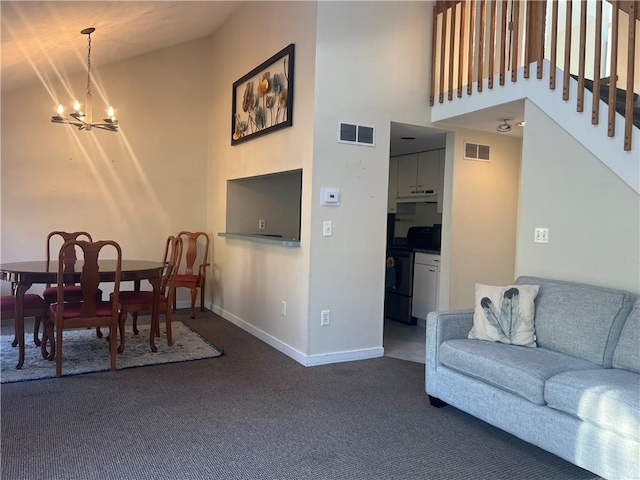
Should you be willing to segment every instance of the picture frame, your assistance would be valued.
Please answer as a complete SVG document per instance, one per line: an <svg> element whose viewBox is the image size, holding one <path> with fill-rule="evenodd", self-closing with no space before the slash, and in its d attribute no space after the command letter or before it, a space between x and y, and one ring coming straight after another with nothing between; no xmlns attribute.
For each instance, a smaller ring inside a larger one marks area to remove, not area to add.
<svg viewBox="0 0 640 480"><path fill-rule="evenodd" d="M233 146L269 133L292 126L293 114L294 58L294 44L290 44L241 78L233 83L232 98L231 146Z"/></svg>

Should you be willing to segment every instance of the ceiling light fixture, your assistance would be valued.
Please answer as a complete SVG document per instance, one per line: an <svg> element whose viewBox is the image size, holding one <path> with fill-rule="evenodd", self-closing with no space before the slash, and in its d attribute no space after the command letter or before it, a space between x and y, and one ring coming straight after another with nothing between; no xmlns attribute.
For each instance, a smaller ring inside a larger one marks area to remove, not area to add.
<svg viewBox="0 0 640 480"><path fill-rule="evenodd" d="M498 132L503 133L507 133L511 131L512 130L512 126L511 125L507 123L509 119L507 119L509 118L501 120L504 122L502 124L498 125L497 130Z"/></svg>
<svg viewBox="0 0 640 480"><path fill-rule="evenodd" d="M519 127L524 127L526 123L525 121L519 121L521 122L517 122L516 125Z"/></svg>
<svg viewBox="0 0 640 480"><path fill-rule="evenodd" d="M107 117L100 122L94 123L92 117L91 71L91 35L95 30L94 26L84 29L80 33L88 36L87 71L87 92L86 97L85 112L80 111L81 105L76 99L73 106L73 112L68 115L72 118L63 117L64 109L61 103L59 104L56 115L50 120L54 123L67 124L75 126L80 130L85 130L89 131L95 128L105 129L114 132L118 132L118 120L115 119L113 107L109 106L107 112Z"/></svg>

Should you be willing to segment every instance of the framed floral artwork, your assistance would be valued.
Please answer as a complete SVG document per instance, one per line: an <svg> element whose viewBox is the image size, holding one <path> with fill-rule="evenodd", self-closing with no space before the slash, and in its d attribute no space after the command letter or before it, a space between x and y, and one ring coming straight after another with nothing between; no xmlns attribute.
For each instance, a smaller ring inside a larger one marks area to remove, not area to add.
<svg viewBox="0 0 640 480"><path fill-rule="evenodd" d="M283 128L292 126L293 100L294 48L294 44L291 44L233 83L231 146L235 145L262 135L270 133Z"/></svg>

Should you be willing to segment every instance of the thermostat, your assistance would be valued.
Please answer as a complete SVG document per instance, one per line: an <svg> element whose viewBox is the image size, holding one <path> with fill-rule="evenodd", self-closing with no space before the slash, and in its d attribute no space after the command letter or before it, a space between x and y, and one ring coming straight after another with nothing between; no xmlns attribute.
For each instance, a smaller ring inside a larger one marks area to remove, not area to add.
<svg viewBox="0 0 640 480"><path fill-rule="evenodd" d="M340 206L340 188L321 188L321 205L326 206Z"/></svg>

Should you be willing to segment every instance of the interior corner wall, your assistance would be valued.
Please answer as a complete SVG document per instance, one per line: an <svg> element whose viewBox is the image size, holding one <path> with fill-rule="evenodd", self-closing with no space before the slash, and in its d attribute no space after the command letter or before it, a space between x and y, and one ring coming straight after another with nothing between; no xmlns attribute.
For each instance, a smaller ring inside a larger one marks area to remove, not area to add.
<svg viewBox="0 0 640 480"><path fill-rule="evenodd" d="M519 137L460 129L455 130L450 218L451 223L450 236L449 309L460 309L473 308L475 296L475 284L504 285L513 282L515 274L516 244L517 232L522 141ZM464 159L464 141L491 146L490 162L478 161Z"/></svg>
<svg viewBox="0 0 640 480"><path fill-rule="evenodd" d="M212 74L211 100L208 106L209 120L208 230L213 233L212 281L213 311L303 363L308 353L308 306L311 200L314 90L316 34L316 2L260 2L243 2L211 38L212 52L208 59ZM227 180L302 168L301 247L293 248L217 236L226 229ZM233 146L231 142L232 84L291 43L295 44L294 75L293 125ZM282 302L286 302L286 314L282 314Z"/></svg>
<svg viewBox="0 0 640 480"><path fill-rule="evenodd" d="M640 293L640 196L534 104L527 100L525 107L526 128L523 142L521 204L518 232L516 275L531 275L593 284ZM532 243L535 227L549 228L549 244Z"/></svg>
<svg viewBox="0 0 640 480"><path fill-rule="evenodd" d="M201 61L209 55L209 40L203 39L168 48L112 64L96 67L93 88L93 110L96 117L112 103L121 126L119 134L102 130L80 131L68 125L51 124L58 102L70 107L74 97L84 103L86 88L86 73L68 76L68 90L57 80L44 85L40 83L1 93L1 262L45 259L46 235L53 230L89 231L95 239L114 239L122 246L124 258L160 261L167 236L183 230L202 230L206 228L207 110L200 105L208 98L210 82L208 66ZM189 292L179 292L180 298L186 300ZM41 287L33 285L32 292ZM9 285L1 285L5 292Z"/></svg>

